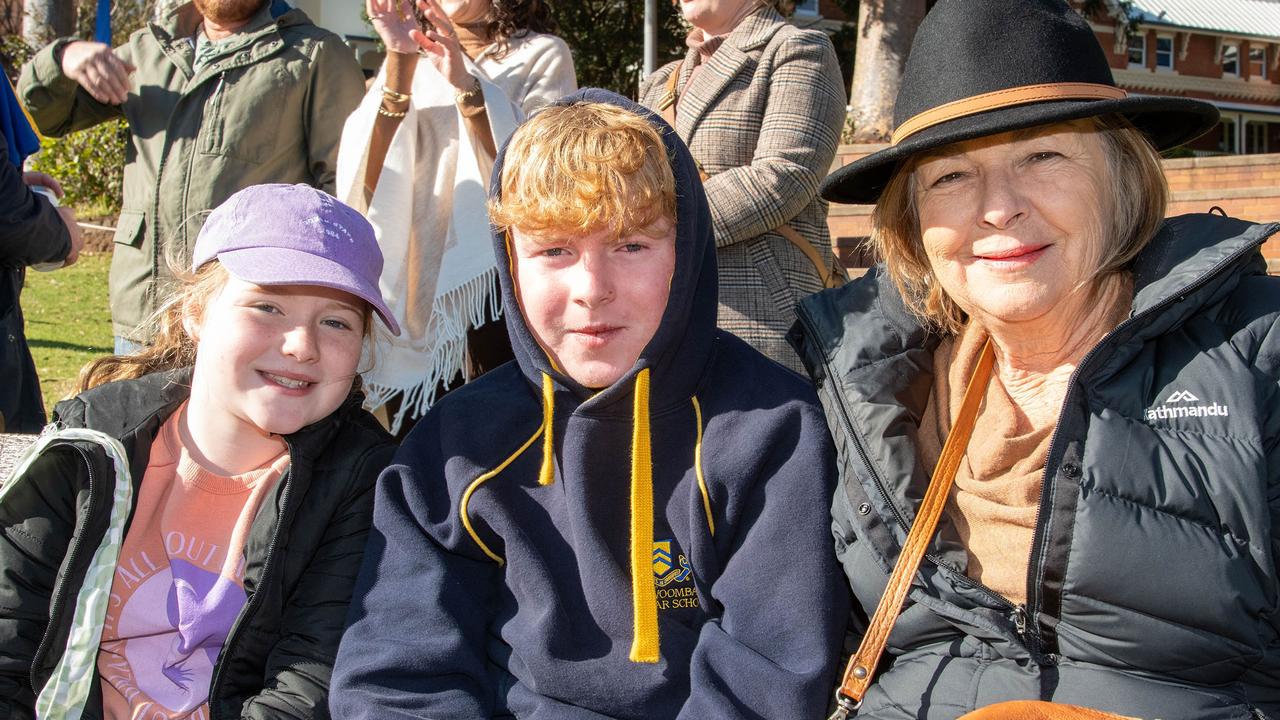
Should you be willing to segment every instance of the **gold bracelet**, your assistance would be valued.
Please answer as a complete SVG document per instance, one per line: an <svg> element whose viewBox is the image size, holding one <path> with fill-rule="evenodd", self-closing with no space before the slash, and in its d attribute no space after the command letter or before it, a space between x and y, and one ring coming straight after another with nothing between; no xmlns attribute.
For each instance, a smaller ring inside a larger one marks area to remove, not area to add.
<svg viewBox="0 0 1280 720"><path fill-rule="evenodd" d="M411 93L401 93L390 89L384 86L381 91L384 97L393 102L405 102L409 101L411 97Z"/></svg>
<svg viewBox="0 0 1280 720"><path fill-rule="evenodd" d="M404 118L408 111L390 111L380 106L379 105L377 112L379 115L391 118Z"/></svg>
<svg viewBox="0 0 1280 720"><path fill-rule="evenodd" d="M471 76L473 81L472 87L464 91L459 91L455 92L455 102L458 104L469 104L477 97L481 95L482 91L482 87L478 78Z"/></svg>

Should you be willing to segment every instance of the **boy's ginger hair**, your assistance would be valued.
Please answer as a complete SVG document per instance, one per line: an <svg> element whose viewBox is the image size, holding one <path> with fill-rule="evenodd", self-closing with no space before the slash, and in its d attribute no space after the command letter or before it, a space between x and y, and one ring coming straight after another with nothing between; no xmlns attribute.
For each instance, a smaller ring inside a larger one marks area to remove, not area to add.
<svg viewBox="0 0 1280 720"><path fill-rule="evenodd" d="M516 228L535 237L560 232L585 234L608 228L620 236L638 232L661 232L662 220L674 223L676 202L674 176L658 129L638 114L608 104L583 102L564 106L552 106L538 112L515 132L507 151L501 179L501 198L490 200L490 217L494 225L504 230Z"/></svg>

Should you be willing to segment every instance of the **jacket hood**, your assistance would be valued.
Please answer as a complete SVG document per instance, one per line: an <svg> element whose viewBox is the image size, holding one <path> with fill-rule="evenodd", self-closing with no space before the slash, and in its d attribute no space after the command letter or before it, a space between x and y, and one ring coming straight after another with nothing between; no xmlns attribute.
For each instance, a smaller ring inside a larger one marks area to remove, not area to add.
<svg viewBox="0 0 1280 720"><path fill-rule="evenodd" d="M642 117L660 131L675 179L676 191L676 260L666 307L659 327L633 367L611 386L600 391L586 388L555 368L525 322L510 272L513 263L505 233L493 227L492 238L497 257L505 319L516 358L522 373L537 388L543 387L545 374L558 393L585 412L604 414L631 414L630 400L637 375L647 368L650 372L650 404L655 411L678 402L687 402L708 363L714 338L717 306L717 279L714 240L710 212L694 160L673 129L652 111L607 90L588 88L553 103L561 107L586 101L617 106ZM509 141L499 151L491 178L490 197L501 198L501 176Z"/></svg>
<svg viewBox="0 0 1280 720"><path fill-rule="evenodd" d="M250 19L237 33L244 40L255 37L268 29L272 30L311 22L303 10L293 7L285 0L263 0L262 4ZM190 37L200 25L202 18L193 2L178 3L155 20L151 26L153 30L173 39Z"/></svg>

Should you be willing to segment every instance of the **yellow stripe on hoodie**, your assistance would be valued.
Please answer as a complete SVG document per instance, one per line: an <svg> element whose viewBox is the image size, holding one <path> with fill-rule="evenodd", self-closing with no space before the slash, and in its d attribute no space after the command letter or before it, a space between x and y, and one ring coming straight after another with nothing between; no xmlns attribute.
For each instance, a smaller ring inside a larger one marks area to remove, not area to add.
<svg viewBox="0 0 1280 720"><path fill-rule="evenodd" d="M629 658L638 663L657 663L659 659L659 637L656 590L653 577L653 497L652 464L649 412L649 368L644 368L636 376L634 394L631 481L631 561L634 619L634 636Z"/></svg>
<svg viewBox="0 0 1280 720"><path fill-rule="evenodd" d="M539 477L539 484L545 487L554 483L554 446L553 431L554 409L554 387L552 379L547 373L542 373L543 410L544 416L543 454Z"/></svg>

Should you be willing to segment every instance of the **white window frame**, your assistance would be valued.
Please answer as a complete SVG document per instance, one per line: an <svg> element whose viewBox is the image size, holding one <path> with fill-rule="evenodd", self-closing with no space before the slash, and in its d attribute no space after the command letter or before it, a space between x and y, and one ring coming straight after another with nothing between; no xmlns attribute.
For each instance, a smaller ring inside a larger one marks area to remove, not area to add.
<svg viewBox="0 0 1280 720"><path fill-rule="evenodd" d="M1147 46L1145 34L1138 34L1129 39L1126 45L1126 53L1128 60L1128 68L1133 69L1147 69ZM1132 52L1136 49L1140 49L1142 60L1140 63L1134 63L1132 57Z"/></svg>
<svg viewBox="0 0 1280 720"><path fill-rule="evenodd" d="M1247 62L1251 79L1255 78L1261 80L1267 80L1267 57L1266 46L1255 47L1251 45L1249 50ZM1254 53L1261 53L1262 57L1260 66L1261 68L1260 72L1254 72Z"/></svg>
<svg viewBox="0 0 1280 720"><path fill-rule="evenodd" d="M1237 78L1241 76L1241 61L1240 44L1236 42L1225 42L1223 45L1220 65L1223 77L1235 77ZM1228 55L1230 50L1234 50L1235 63L1235 67L1234 71L1228 71L1227 67Z"/></svg>
<svg viewBox="0 0 1280 720"><path fill-rule="evenodd" d="M1226 134L1225 126L1230 125L1233 129L1229 136L1230 142L1226 143L1227 137L1220 137L1219 148L1220 151L1228 154L1239 154L1241 151L1241 135L1242 131L1241 127L1242 123L1238 116L1223 114L1220 121L1223 129L1223 133Z"/></svg>
<svg viewBox="0 0 1280 720"><path fill-rule="evenodd" d="M1176 44L1174 36L1160 34L1157 38L1154 50L1155 58L1155 67L1156 71L1165 72L1173 72L1176 68ZM1167 41L1169 45L1168 54L1169 64L1166 66L1160 63L1161 54L1160 45L1162 41Z"/></svg>
<svg viewBox="0 0 1280 720"><path fill-rule="evenodd" d="M1246 154L1264 154L1269 152L1267 141L1267 123L1263 122L1249 122L1247 119L1244 123L1244 135L1242 143L1242 151ZM1252 143L1255 135L1259 136L1260 143L1256 145Z"/></svg>
<svg viewBox="0 0 1280 720"><path fill-rule="evenodd" d="M814 17L820 14L819 0L797 0L795 4L795 15Z"/></svg>

